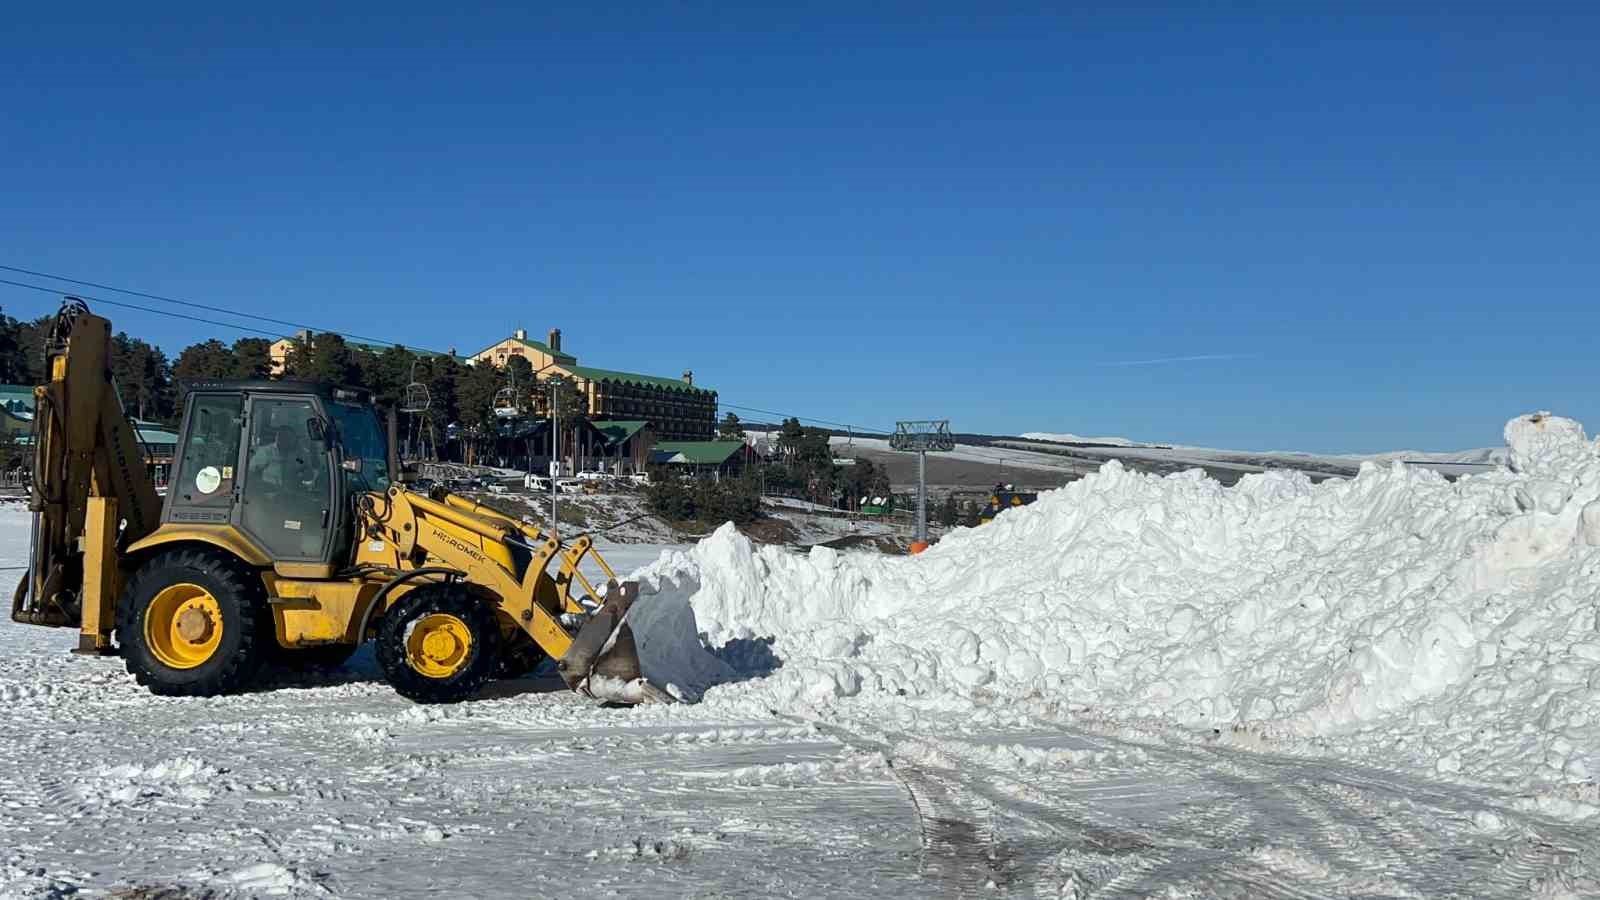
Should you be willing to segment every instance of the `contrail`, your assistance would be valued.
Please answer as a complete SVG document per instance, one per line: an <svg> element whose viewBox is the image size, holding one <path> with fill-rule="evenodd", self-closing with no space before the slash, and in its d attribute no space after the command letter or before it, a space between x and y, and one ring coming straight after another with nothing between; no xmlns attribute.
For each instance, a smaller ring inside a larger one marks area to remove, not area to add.
<svg viewBox="0 0 1600 900"><path fill-rule="evenodd" d="M1216 361L1254 358L1257 354L1203 354L1193 355L1101 363L1101 367L1124 367L1154 365L1174 363L1205 361Z"/></svg>

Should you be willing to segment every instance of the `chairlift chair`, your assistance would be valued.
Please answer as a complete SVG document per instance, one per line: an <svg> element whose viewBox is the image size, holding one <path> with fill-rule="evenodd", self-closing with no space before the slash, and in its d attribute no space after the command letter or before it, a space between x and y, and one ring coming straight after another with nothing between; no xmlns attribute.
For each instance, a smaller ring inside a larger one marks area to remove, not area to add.
<svg viewBox="0 0 1600 900"><path fill-rule="evenodd" d="M522 414L522 409L518 401L517 392L512 385L498 390L494 396L492 404L494 415L500 418L512 418Z"/></svg>
<svg viewBox="0 0 1600 900"><path fill-rule="evenodd" d="M413 360L411 371L411 380L404 390L399 409L408 416L409 426L405 437L403 449L407 458L419 460L435 458L436 454L430 410L431 396L428 386L417 379L417 360Z"/></svg>
<svg viewBox="0 0 1600 900"><path fill-rule="evenodd" d="M521 415L524 411L520 401L520 396L516 386L514 370L509 372L510 382L507 386L497 390L493 398L492 405L493 414L500 418L513 418Z"/></svg>
<svg viewBox="0 0 1600 900"><path fill-rule="evenodd" d="M431 396L428 385L417 380L417 361L413 360L410 383L406 386L400 411L411 414L423 413L427 411L431 405Z"/></svg>

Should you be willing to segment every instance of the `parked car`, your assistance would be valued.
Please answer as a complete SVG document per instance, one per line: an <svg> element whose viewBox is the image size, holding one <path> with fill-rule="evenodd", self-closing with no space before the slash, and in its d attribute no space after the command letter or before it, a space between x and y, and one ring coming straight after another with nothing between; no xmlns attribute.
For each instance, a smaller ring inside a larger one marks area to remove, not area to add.
<svg viewBox="0 0 1600 900"><path fill-rule="evenodd" d="M609 480L610 476L602 472L588 470L576 472L575 478L580 481L587 482L601 482Z"/></svg>
<svg viewBox="0 0 1600 900"><path fill-rule="evenodd" d="M648 473L635 473L627 476L627 480L633 484L639 486L648 486L651 482Z"/></svg>
<svg viewBox="0 0 1600 900"><path fill-rule="evenodd" d="M584 483L576 478L562 478L556 480L556 488L559 493L581 493L584 487Z"/></svg>

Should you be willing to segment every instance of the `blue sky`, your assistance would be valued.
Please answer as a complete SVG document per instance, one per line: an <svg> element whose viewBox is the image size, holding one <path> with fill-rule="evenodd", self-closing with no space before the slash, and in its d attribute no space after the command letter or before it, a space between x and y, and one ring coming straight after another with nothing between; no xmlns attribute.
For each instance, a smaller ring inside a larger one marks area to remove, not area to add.
<svg viewBox="0 0 1600 900"><path fill-rule="evenodd" d="M1070 431L1227 446L1345 451L1494 445L1505 418L1544 407L1600 424L1595 351L1600 200L1600 21L1590 4L1396 16L1388 4L1087 7L776 5L731 10L684 4L407 9L403 4L279 5L243 13L228 4L34 7L9 11L0 27L0 261L433 348L476 349L515 327L563 329L567 348L589 364L669 375L690 367L727 402L879 427L901 418L948 416L959 431ZM119 310L116 324L175 350L197 339L238 333ZM33 316L53 305L46 295L0 286L6 313Z"/></svg>

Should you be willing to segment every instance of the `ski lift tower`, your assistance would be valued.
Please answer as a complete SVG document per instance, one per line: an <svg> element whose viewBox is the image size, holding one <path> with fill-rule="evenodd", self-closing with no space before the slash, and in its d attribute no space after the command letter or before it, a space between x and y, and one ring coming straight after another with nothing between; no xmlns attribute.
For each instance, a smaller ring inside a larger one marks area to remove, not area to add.
<svg viewBox="0 0 1600 900"><path fill-rule="evenodd" d="M915 537L910 549L912 553L919 553L928 548L927 515L926 457L927 452L946 452L954 450L955 442L947 420L898 421L895 432L890 438L890 448L901 451L916 452L918 456L918 492Z"/></svg>

